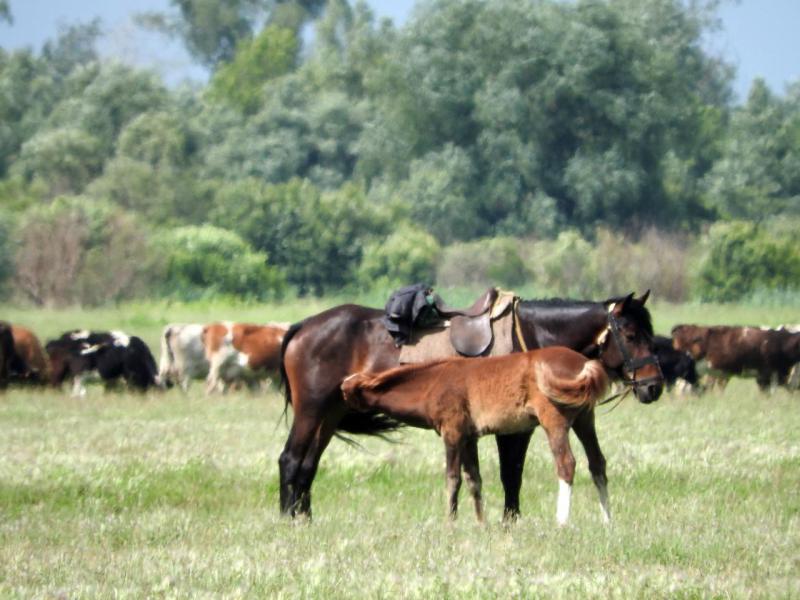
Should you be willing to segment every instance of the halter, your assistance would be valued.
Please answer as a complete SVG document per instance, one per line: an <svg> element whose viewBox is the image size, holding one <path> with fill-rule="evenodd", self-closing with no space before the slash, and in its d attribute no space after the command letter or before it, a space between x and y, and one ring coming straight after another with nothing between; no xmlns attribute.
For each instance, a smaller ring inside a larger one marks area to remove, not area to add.
<svg viewBox="0 0 800 600"><path fill-rule="evenodd" d="M633 358L630 354L622 336L617 318L609 310L608 317L608 329L611 333L623 358L622 371L622 380L624 384L635 389L654 383L659 383L663 382L663 375L657 357L653 354L639 358ZM658 371L658 375L642 379L636 379L636 370L654 363ZM631 377L627 378L625 373L630 373Z"/></svg>

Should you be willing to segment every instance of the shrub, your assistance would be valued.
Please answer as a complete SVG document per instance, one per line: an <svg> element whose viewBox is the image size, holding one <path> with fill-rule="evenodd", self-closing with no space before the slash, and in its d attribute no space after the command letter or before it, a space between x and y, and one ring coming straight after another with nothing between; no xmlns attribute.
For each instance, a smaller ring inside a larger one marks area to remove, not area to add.
<svg viewBox="0 0 800 600"><path fill-rule="evenodd" d="M61 197L52 203L31 208L22 215L16 236L17 248L15 255L16 291L38 305L97 304L132 296L141 290L145 277L147 258L147 238L141 225L135 217L110 205L80 197Z"/></svg>
<svg viewBox="0 0 800 600"><path fill-rule="evenodd" d="M783 233L777 228L771 231L754 223L739 221L727 223L717 223L711 227L705 245L705 254L699 266L696 293L700 299L711 301L731 301L738 300L764 289L782 290L797 289L800 285L800 250L792 233Z"/></svg>
<svg viewBox="0 0 800 600"><path fill-rule="evenodd" d="M155 241L155 246L163 257L163 271L161 286L167 294L185 300L227 295L253 299L264 299L278 296L283 293L285 284L284 277L278 269L268 265L266 253L254 251L243 239L233 232L208 225L183 227L161 233Z"/></svg>
<svg viewBox="0 0 800 600"><path fill-rule="evenodd" d="M379 289L386 290L417 282L432 283L435 277L436 265L442 250L435 238L426 232L409 224L402 224L384 240L370 243L365 246L362 260L357 273L359 284L365 289Z"/></svg>
<svg viewBox="0 0 800 600"><path fill-rule="evenodd" d="M437 272L436 282L438 286L447 287L482 287L493 285L510 288L524 284L530 275L520 255L521 242L513 238L499 237L479 240L471 242L457 243L447 247L442 254L442 259Z"/></svg>

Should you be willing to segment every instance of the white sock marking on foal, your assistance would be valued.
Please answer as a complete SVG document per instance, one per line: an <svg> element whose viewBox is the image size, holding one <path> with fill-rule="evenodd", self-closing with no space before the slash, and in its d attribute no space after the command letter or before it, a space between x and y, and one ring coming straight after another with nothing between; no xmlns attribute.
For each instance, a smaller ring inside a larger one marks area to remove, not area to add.
<svg viewBox="0 0 800 600"><path fill-rule="evenodd" d="M566 481L559 479L559 490L557 506L557 520L559 525L566 525L569 516L572 486Z"/></svg>

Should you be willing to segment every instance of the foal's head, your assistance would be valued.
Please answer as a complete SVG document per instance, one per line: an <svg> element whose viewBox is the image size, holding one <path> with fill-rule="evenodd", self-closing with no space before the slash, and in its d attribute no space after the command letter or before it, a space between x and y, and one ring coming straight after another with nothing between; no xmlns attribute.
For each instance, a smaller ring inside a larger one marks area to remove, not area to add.
<svg viewBox="0 0 800 600"><path fill-rule="evenodd" d="M606 367L617 372L627 384L632 386L637 398L643 403L649 403L658 399L663 390L663 377L655 355L654 335L650 314L644 305L649 295L649 291L636 299L632 293L622 298L609 299L604 303L608 311L608 326L603 332L598 340L601 358Z"/></svg>

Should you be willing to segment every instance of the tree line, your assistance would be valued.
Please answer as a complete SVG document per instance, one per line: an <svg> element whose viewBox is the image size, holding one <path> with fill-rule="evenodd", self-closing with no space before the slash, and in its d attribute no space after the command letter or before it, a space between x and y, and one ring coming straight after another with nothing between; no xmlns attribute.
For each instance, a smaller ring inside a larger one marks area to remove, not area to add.
<svg viewBox="0 0 800 600"><path fill-rule="evenodd" d="M646 279L672 299L734 300L774 289L800 289L800 250L794 238L800 210L800 81L778 95L757 79L742 105L732 102L732 68L703 49L702 37L716 26L716 3L673 0L420 0L405 26L377 19L363 1L172 0L170 12L138 15L139 24L179 38L196 61L210 69L209 83L168 87L156 73L100 58L96 47L103 31L98 21L69 26L39 51L0 49L0 273L6 293L38 304L101 303L139 295L189 299L218 294L261 299L288 294L321 294L350 289L384 289L418 280L468 284L480 276L509 286L528 281L546 293L613 293L613 264L627 265L634 285ZM13 3L0 3L0 19L13 20Z"/></svg>

